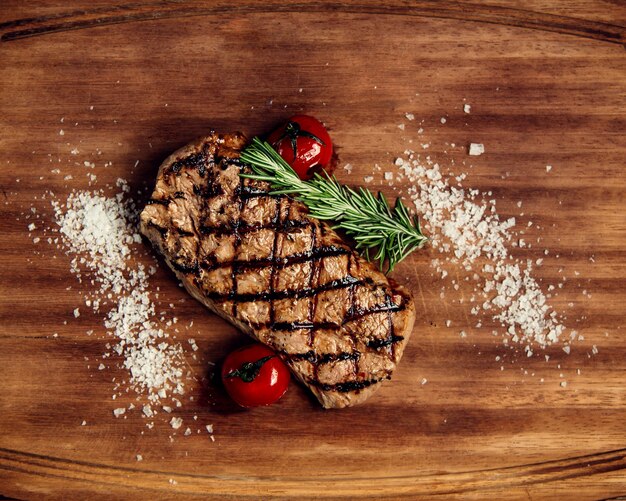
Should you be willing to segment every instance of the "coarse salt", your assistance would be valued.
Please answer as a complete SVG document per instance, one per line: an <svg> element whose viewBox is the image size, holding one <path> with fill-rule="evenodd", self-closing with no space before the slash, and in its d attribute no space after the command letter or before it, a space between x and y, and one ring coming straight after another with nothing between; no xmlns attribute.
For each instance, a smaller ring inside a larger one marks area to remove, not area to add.
<svg viewBox="0 0 626 501"><path fill-rule="evenodd" d="M443 277L442 263L446 262L467 272L477 283L475 290L478 297L472 296L469 301L479 304L471 308L474 315L486 314L502 325L505 344L509 341L527 346L526 355L532 354L531 345L545 347L558 341L565 329L558 316L550 307L538 283L532 276L533 261L512 259L508 245L518 244L527 247L523 239L513 242L515 217L502 220L497 213L495 200L487 198L490 194L460 186L461 181L450 174L445 177L439 164L429 157L423 158L408 149L402 157L394 159L394 163L411 184L408 193L422 219L432 248L442 256L431 263ZM483 276L472 272L477 264L481 268ZM453 288L459 291L459 284L453 281ZM465 331L460 331L460 337L468 336Z"/></svg>
<svg viewBox="0 0 626 501"><path fill-rule="evenodd" d="M72 192L63 205L55 200L52 203L59 229L72 260L70 269L80 280L85 273L93 275L92 308L97 312L103 302L114 302L103 321L109 335L113 336L118 342L110 348L113 353L122 357L122 366L130 372L129 387L140 393L144 393L154 402L173 394L184 394L182 346L168 340L169 335L154 323L155 308L148 291L148 273L143 264L132 264L132 246L142 241L133 222L138 214L133 201L127 198L128 184L119 178L116 184L122 190L113 197L106 197L102 191L92 192L84 191ZM75 318L81 314L77 307L74 311Z"/></svg>
<svg viewBox="0 0 626 501"><path fill-rule="evenodd" d="M471 143L469 147L469 155L472 156L477 156L481 155L485 152L485 148L483 144L477 143Z"/></svg>

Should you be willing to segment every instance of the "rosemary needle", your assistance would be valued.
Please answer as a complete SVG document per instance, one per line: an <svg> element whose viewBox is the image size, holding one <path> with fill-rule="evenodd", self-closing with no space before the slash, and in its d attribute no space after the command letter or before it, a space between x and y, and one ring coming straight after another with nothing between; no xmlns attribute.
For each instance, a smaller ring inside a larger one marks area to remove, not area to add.
<svg viewBox="0 0 626 501"><path fill-rule="evenodd" d="M355 240L357 249L363 249L368 260L372 251L376 250L373 259L379 260L381 270L387 262L387 272L393 271L394 266L414 250L421 247L428 239L422 233L417 215L411 218L406 207L398 197L392 209L383 194L379 192L377 196L362 187L355 190L337 182L336 178L327 174L323 177L316 173L312 180L303 181L289 165L269 144L255 137L250 145L242 151L240 159L252 168L252 174L242 174L243 177L269 182L274 194L288 194L307 205L310 215L321 220L331 220L336 222L334 228L340 228L349 236Z"/></svg>

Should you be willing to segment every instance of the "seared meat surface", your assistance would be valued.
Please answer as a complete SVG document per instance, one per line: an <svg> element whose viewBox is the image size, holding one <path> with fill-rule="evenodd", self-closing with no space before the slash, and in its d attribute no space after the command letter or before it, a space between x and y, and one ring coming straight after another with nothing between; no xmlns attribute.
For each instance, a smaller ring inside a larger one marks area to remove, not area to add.
<svg viewBox="0 0 626 501"><path fill-rule="evenodd" d="M290 367L294 375L311 390L325 408L339 408L362 402L390 377L400 359L413 327L414 305L411 295L400 286L393 284L370 263L361 257L325 223L308 216L306 206L286 196L272 196L266 183L239 177L240 171L249 169L239 161L239 153L247 141L242 134L212 134L176 151L161 165L152 197L141 214L141 231L161 253L192 296L254 338L276 351Z"/></svg>

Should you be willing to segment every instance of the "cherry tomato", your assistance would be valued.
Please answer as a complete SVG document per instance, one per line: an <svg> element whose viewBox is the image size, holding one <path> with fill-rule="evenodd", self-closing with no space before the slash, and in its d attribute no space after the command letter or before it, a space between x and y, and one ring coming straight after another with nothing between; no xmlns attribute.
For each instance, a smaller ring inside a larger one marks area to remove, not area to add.
<svg viewBox="0 0 626 501"><path fill-rule="evenodd" d="M221 374L225 388L233 400L243 407L251 407L271 405L282 397L287 390L290 380L290 371L281 359L271 350L264 345L254 344L236 350L228 355L223 364Z"/></svg>
<svg viewBox="0 0 626 501"><path fill-rule="evenodd" d="M323 169L329 169L333 155L333 147L331 139L324 125L316 119L307 115L295 115L289 119L287 123L277 129L268 137L268 141L281 156L296 172L300 178L304 180L312 178L315 172L319 172Z"/></svg>

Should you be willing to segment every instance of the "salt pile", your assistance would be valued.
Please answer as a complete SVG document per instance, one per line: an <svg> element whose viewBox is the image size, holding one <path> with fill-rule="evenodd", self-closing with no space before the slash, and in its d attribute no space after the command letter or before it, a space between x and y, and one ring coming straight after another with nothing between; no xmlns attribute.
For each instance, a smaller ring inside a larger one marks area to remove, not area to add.
<svg viewBox="0 0 626 501"><path fill-rule="evenodd" d="M153 402L184 393L183 350L180 344L170 342L168 334L154 322L155 308L148 291L148 278L156 268L146 270L143 264L134 262L131 250L132 245L142 243L133 221L137 218L137 210L133 202L126 197L129 190L127 183L120 179L116 184L121 191L114 196L107 198L102 191L73 191L65 203L52 202L58 227L69 254L73 256L71 263L71 270L81 282L87 277L95 288L87 295L85 304L96 312L106 307L105 326L109 334L115 338L116 343L104 357L119 355L122 360L121 365L129 371L129 386L139 393L143 393Z"/></svg>
<svg viewBox="0 0 626 501"><path fill-rule="evenodd" d="M431 264L444 279L447 275L446 263L464 269L476 284L470 302L475 304L470 311L474 315L488 315L504 328L504 332L493 331L493 335L503 335L505 344L512 342L523 346L528 356L532 355L534 346L544 348L559 341L565 329L558 314L549 305L537 281L532 275L533 267L541 265L541 259L535 261L514 259L510 254L509 248L531 246L522 239L516 239L512 229L516 223L515 217L502 221L496 211L496 201L490 192L482 193L478 190L462 188L462 182L467 175L443 177L440 166L428 156L424 159L411 150L406 150L403 156L396 159L395 164L400 171L397 179L407 179L411 184L408 192L423 222L432 248L442 256L433 260ZM566 343L575 338L577 332L573 331ZM456 282L454 286L458 291L459 286ZM477 327L482 325L479 320Z"/></svg>

